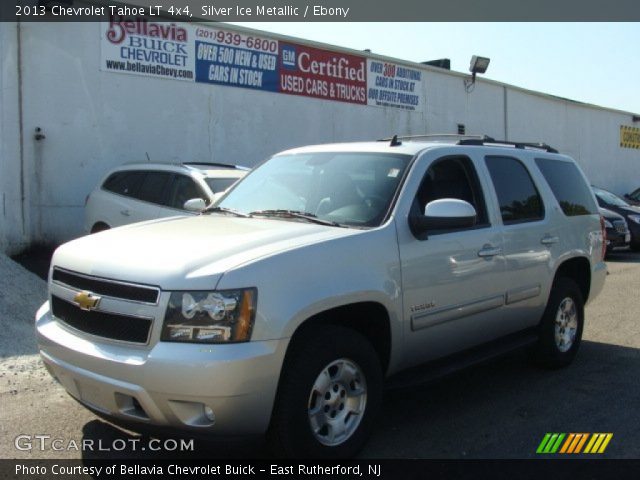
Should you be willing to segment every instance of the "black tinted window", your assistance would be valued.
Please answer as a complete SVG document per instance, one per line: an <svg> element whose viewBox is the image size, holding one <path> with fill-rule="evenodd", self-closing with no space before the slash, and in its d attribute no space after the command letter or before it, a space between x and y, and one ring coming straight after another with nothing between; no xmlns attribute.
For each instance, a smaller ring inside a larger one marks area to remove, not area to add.
<svg viewBox="0 0 640 480"><path fill-rule="evenodd" d="M127 171L123 172L117 172L111 175L104 183L103 188L117 194L128 196L135 196L140 186L146 175L146 173L137 171Z"/></svg>
<svg viewBox="0 0 640 480"><path fill-rule="evenodd" d="M168 173L152 172L148 172L145 177L139 189L135 195L137 199L153 203L165 205L167 204L167 188L172 175Z"/></svg>
<svg viewBox="0 0 640 480"><path fill-rule="evenodd" d="M169 206L179 209L184 209L184 203L188 200L196 198L201 198L207 202L207 198L200 192L200 190L194 181L189 177L182 175L177 175L172 186L171 190Z"/></svg>
<svg viewBox="0 0 640 480"><path fill-rule="evenodd" d="M427 204L435 200L449 198L464 200L472 205L476 211L477 217L475 227L488 226L489 224L486 212L484 197L475 169L470 159L466 157L449 157L435 161L428 169L417 193L414 205L420 214L424 212Z"/></svg>
<svg viewBox="0 0 640 480"><path fill-rule="evenodd" d="M508 157L490 156L485 159L496 191L504 224L509 224L542 219L544 215L544 209L541 198L525 166L518 160Z"/></svg>
<svg viewBox="0 0 640 480"><path fill-rule="evenodd" d="M597 208L594 202L588 185L584 182L583 178L578 169L573 163L562 161L546 159L536 159L536 163L544 176L565 215L569 216L584 215L597 213Z"/></svg>

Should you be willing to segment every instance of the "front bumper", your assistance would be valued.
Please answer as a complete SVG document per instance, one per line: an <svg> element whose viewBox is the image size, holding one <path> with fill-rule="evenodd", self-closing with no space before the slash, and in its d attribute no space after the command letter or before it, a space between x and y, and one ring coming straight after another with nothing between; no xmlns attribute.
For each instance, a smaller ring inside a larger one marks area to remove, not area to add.
<svg viewBox="0 0 640 480"><path fill-rule="evenodd" d="M223 345L187 344L158 342L154 345L140 347L89 338L67 328L52 316L47 301L36 314L37 339L42 360L49 371L73 397L88 407L106 416L126 422L204 431L217 435L252 435L264 433L269 423L288 339ZM214 420L205 412L207 406L213 412Z"/></svg>
<svg viewBox="0 0 640 480"><path fill-rule="evenodd" d="M606 228L607 242L607 249L610 250L614 248L618 248L625 247L629 246L631 236L629 231L623 232L619 232L615 229L611 228Z"/></svg>

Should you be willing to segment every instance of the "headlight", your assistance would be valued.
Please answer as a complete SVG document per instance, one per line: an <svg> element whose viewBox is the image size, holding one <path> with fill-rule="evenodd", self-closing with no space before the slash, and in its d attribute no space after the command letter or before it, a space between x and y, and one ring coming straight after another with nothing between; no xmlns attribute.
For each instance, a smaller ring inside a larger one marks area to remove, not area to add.
<svg viewBox="0 0 640 480"><path fill-rule="evenodd" d="M611 222L606 219L604 219L604 224L606 228L613 228L613 226Z"/></svg>
<svg viewBox="0 0 640 480"><path fill-rule="evenodd" d="M254 287L249 289L218 291L173 292L170 297L169 304L166 313L161 337L161 341L196 343L220 343L243 342L249 341L254 322L257 296L257 291Z"/></svg>
<svg viewBox="0 0 640 480"><path fill-rule="evenodd" d="M640 215L630 215L629 214L628 219L638 224L640 224Z"/></svg>

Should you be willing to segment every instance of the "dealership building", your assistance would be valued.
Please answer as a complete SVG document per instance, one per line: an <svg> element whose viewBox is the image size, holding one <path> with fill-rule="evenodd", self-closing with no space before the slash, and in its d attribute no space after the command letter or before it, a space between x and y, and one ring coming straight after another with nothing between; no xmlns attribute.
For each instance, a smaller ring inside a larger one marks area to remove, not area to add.
<svg viewBox="0 0 640 480"><path fill-rule="evenodd" d="M515 141L542 141L575 158L593 183L621 194L638 187L640 156L640 117L632 113L585 104L480 78L471 84L470 74L428 65L223 24L161 23L145 17L117 17L108 22L0 23L0 242L0 252L12 254L36 243L58 243L82 235L84 199L109 169L124 163L146 161L160 162L209 161L252 166L280 150L307 144L377 139L395 134L468 133Z"/></svg>

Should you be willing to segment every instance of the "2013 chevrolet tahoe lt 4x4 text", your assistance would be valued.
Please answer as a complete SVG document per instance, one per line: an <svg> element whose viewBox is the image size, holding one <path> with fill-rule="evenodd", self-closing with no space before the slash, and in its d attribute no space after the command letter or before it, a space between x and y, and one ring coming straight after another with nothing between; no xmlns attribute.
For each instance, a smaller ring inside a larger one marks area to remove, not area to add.
<svg viewBox="0 0 640 480"><path fill-rule="evenodd" d="M530 339L532 356L540 363L553 368L570 364L579 346L584 320L584 304L600 293L605 279L603 225L588 183L574 161L545 145L515 144L489 138L401 137L377 142L313 146L282 152L259 166L198 217L163 219L130 225L71 241L55 251L49 278L49 299L37 313L36 323L40 354L51 374L81 403L107 417L140 425L165 426L220 435L269 434L270 444L287 456L353 456L364 443L378 416L385 379L411 367L516 339Z"/></svg>

